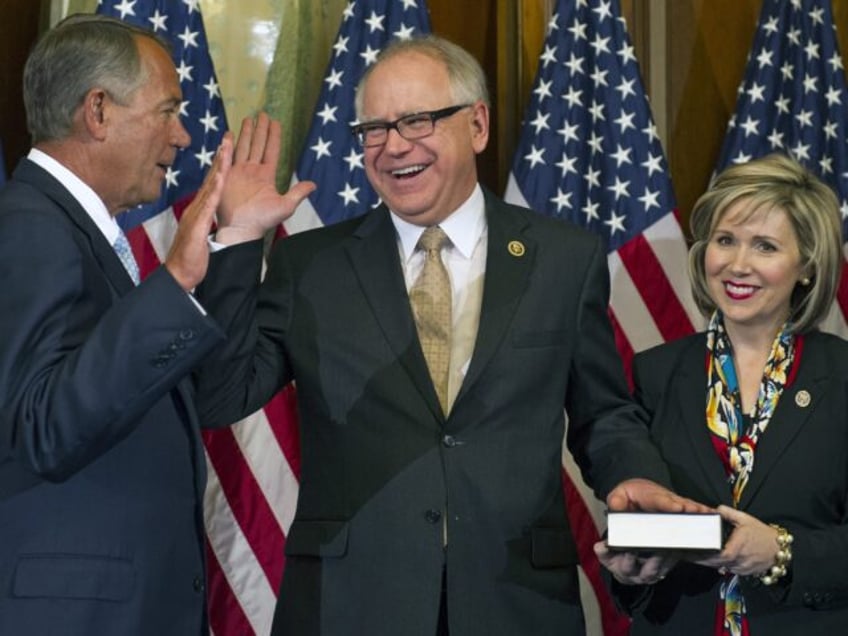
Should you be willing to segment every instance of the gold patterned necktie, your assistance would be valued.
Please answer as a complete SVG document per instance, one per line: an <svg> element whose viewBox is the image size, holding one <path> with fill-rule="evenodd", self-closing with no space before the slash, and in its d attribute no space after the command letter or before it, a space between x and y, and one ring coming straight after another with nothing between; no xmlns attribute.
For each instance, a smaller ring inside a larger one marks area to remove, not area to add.
<svg viewBox="0 0 848 636"><path fill-rule="evenodd" d="M409 294L420 342L434 386L444 413L448 413L448 383L451 337L451 287L447 270L441 258L441 249L450 242L448 237L439 226L431 226L426 229L420 238L416 248L425 252L425 261L421 272L411 289Z"/></svg>

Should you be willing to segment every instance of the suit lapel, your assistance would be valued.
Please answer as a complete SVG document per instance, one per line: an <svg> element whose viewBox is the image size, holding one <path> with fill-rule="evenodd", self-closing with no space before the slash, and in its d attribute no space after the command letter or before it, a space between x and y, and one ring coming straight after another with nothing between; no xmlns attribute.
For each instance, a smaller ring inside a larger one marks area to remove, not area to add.
<svg viewBox="0 0 848 636"><path fill-rule="evenodd" d="M806 347L802 354L802 362L794 382L789 388L784 390L766 430L760 437L755 454L754 467L750 479L743 492L739 507L746 510L762 485L766 481L771 470L777 465L783 453L803 430L805 425L825 396L828 384L828 371L822 358L813 347Z"/></svg>
<svg viewBox="0 0 848 636"><path fill-rule="evenodd" d="M693 480L704 483L712 492L716 501L732 505L730 486L722 464L712 445L711 435L706 425L706 400L705 339L698 338L693 341L694 345L686 351L680 365L680 381L677 386L678 413L682 414L687 437L694 452L695 464L703 476L702 480Z"/></svg>
<svg viewBox="0 0 848 636"><path fill-rule="evenodd" d="M416 388L422 395L433 413L443 419L443 414L419 343L400 264L396 233L387 208L381 206L366 217L354 233L354 238L347 247L348 255L366 299L390 346L409 375Z"/></svg>
<svg viewBox="0 0 848 636"><path fill-rule="evenodd" d="M99 264L104 274L119 295L123 296L134 287L133 283L111 245L86 211L62 184L45 170L30 160L24 159L15 170L14 178L32 185L52 200L69 218L85 238L95 259Z"/></svg>
<svg viewBox="0 0 848 636"><path fill-rule="evenodd" d="M524 291L535 259L537 246L525 233L526 222L523 218L507 213L506 206L484 190L486 197L486 214L488 229L488 241L486 267L482 301L477 337L470 365L456 401L460 401L479 377L502 342Z"/></svg>

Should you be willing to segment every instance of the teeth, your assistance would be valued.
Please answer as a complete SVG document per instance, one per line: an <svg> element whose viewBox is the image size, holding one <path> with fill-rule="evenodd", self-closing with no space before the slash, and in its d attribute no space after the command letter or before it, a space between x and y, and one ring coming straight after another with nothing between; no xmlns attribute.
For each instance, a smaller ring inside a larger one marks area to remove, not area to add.
<svg viewBox="0 0 848 636"><path fill-rule="evenodd" d="M726 283L726 289L730 292L736 294L749 294L755 292L755 287L751 286L736 285L732 283Z"/></svg>
<svg viewBox="0 0 848 636"><path fill-rule="evenodd" d="M414 165L409 167L393 171L392 170L392 174L396 176L401 176L408 175L414 173L419 172L424 169L424 165Z"/></svg>

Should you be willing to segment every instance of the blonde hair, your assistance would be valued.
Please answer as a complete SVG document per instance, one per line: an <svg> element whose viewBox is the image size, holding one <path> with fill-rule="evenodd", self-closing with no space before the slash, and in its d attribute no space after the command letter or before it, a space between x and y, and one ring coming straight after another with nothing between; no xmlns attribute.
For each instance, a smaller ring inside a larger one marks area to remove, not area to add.
<svg viewBox="0 0 848 636"><path fill-rule="evenodd" d="M746 163L729 167L715 178L708 191L699 198L694 207L690 222L694 243L689 254L689 273L694 300L703 314L710 316L716 308L707 286L704 258L707 246L719 222L730 207L743 199L749 204L742 222L758 211L777 209L785 212L795 233L801 258L801 265L810 284L797 284L792 294L789 330L798 333L811 330L824 318L836 296L843 263L841 221L838 201L832 189L796 161L784 155L774 154Z"/></svg>

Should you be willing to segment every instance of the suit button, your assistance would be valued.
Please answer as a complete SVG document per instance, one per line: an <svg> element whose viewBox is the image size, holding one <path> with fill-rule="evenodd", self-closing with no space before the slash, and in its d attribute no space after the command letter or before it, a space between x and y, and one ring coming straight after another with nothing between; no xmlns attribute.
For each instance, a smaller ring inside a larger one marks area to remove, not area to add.
<svg viewBox="0 0 848 636"><path fill-rule="evenodd" d="M179 331L178 337L182 340L190 340L194 338L195 334L194 330L190 329L184 329Z"/></svg>
<svg viewBox="0 0 848 636"><path fill-rule="evenodd" d="M440 511L433 509L425 511L425 518L428 523L434 524L438 523L441 519L441 515Z"/></svg>
<svg viewBox="0 0 848 636"><path fill-rule="evenodd" d="M203 592L205 587L202 579L200 576L196 576L193 580L193 587L196 592Z"/></svg>
<svg viewBox="0 0 848 636"><path fill-rule="evenodd" d="M445 435L442 440L443 446L447 448L453 448L458 445L459 442L451 435Z"/></svg>
<svg viewBox="0 0 848 636"><path fill-rule="evenodd" d="M812 595L808 592L805 592L802 596L802 601L805 606L811 606L813 603Z"/></svg>

